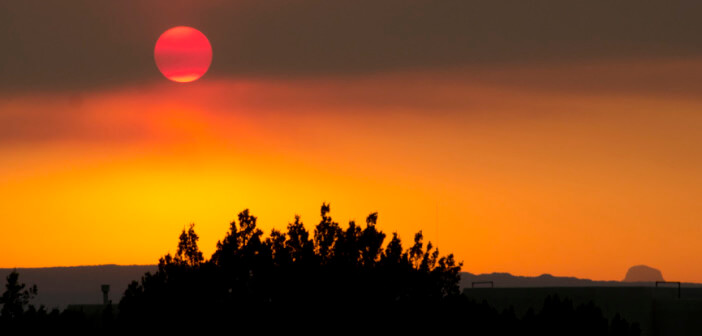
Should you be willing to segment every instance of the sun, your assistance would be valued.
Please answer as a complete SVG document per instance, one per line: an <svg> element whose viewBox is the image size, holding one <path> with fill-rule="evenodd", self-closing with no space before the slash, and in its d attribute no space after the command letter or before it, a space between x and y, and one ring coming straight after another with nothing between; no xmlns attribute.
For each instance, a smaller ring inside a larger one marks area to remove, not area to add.
<svg viewBox="0 0 702 336"><path fill-rule="evenodd" d="M212 48L210 43L206 36L197 29L185 26L178 26L169 29L160 35L156 43L154 51L154 56L156 64L161 73L167 78L175 82L184 83L195 81L204 75L208 70L211 64L212 58Z"/></svg>

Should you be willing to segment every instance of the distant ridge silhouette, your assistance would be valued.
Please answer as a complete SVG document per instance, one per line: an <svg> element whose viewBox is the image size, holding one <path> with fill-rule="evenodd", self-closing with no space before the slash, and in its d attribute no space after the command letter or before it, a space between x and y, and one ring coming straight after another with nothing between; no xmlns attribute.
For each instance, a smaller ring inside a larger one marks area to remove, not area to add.
<svg viewBox="0 0 702 336"><path fill-rule="evenodd" d="M127 286L132 280L138 280L147 272L152 272L158 269L158 265L118 265L111 264L105 265L37 268L17 268L24 283L35 284L39 287L39 294L32 302L36 305L43 305L50 307L64 308L69 304L85 304L102 302L102 294L100 290L100 284L111 284L109 298L115 302L119 301ZM588 287L653 286L652 282L596 281L572 277L562 277L545 274L536 277L520 276L504 273L475 274L467 272L461 272L460 288L471 288L472 282L493 281L495 286L499 288L508 287L522 288L535 287ZM8 268L0 269L0 279L4 279L14 269ZM683 283L682 287L702 287L700 283Z"/></svg>
<svg viewBox="0 0 702 336"><path fill-rule="evenodd" d="M467 288L471 288L473 282L486 282L493 281L494 287L503 288L511 287L516 288L543 287L621 287L644 286L654 286L655 280L650 280L630 282L620 281L598 281L573 277L564 277L554 276L550 274L544 274L534 277L522 276L518 276L507 273L474 274L462 271L460 285L461 289ZM702 287L701 283L682 283L681 286L686 287Z"/></svg>
<svg viewBox="0 0 702 336"><path fill-rule="evenodd" d="M100 286L105 283L111 285L109 299L115 303L119 301L130 282L141 278L145 272L157 270L157 265L119 265L110 264L106 265L35 268L17 268L23 282L29 284L36 284L38 288L38 295L30 302L36 306L43 305L49 308L56 308L63 309L69 304L98 304L102 302L102 294ZM0 279L5 279L13 270L12 268L0 269Z"/></svg>

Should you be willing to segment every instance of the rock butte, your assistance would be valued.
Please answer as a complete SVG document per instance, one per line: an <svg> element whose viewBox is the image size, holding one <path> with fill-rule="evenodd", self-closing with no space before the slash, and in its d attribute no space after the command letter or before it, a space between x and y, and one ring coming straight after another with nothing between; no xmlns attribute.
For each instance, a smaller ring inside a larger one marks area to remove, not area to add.
<svg viewBox="0 0 702 336"><path fill-rule="evenodd" d="M625 282L647 282L664 281L661 271L657 269L644 265L636 265L638 266L633 266L628 270L624 279L622 280Z"/></svg>

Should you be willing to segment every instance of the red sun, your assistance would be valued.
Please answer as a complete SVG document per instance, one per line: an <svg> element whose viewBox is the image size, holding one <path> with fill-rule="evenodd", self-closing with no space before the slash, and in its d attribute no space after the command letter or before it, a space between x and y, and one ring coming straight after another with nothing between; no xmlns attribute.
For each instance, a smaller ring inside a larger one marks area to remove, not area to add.
<svg viewBox="0 0 702 336"><path fill-rule="evenodd" d="M154 56L156 64L161 73L167 78L173 81L183 83L191 82L197 80L205 74L209 68L212 60L212 49L209 41L203 33L196 29L184 26L178 26L167 30L161 35L156 43L154 51Z"/></svg>

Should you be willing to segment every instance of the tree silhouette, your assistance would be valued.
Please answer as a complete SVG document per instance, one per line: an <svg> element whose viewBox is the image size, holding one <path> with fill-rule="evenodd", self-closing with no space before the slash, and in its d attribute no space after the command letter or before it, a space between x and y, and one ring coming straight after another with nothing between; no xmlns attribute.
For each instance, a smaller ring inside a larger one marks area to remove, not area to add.
<svg viewBox="0 0 702 336"><path fill-rule="evenodd" d="M296 214L294 223L290 223L287 228L286 239L284 244L286 251L280 251L280 253L289 253L291 262L299 264L310 263L314 256L315 251L314 243L309 238L309 233L305 228L299 216Z"/></svg>
<svg viewBox="0 0 702 336"><path fill-rule="evenodd" d="M19 319L24 313L26 308L29 304L30 300L37 295L38 291L36 284L28 288L27 289L25 284L19 282L19 274L15 268L7 277L6 290L0 298L0 304L4 305L0 311L0 315L3 319L12 320Z"/></svg>
<svg viewBox="0 0 702 336"><path fill-rule="evenodd" d="M312 238L298 215L285 232L273 229L267 238L257 226L257 218L246 209L238 214L238 221L232 221L224 238L217 243L215 252L209 260L205 260L197 245L198 237L192 225L181 233L175 257L168 254L160 259L158 271L153 274L148 273L138 282L131 283L120 303L120 318L127 322L143 323L145 315L160 318L179 316L190 319L194 317L205 318L227 314L248 318L256 318L255 312L289 311L324 316L326 320L335 319L359 305L383 309L399 303L424 302L430 298L436 302L447 296L458 295L458 283L461 264L455 262L452 255L439 258L438 252L430 244L424 249L421 232L416 236L415 243L410 250L404 251L397 233L384 249L386 234L377 229L378 213L367 215L364 228L352 221L343 229L331 217L329 204L323 203L320 210L321 220L314 228Z"/></svg>
<svg viewBox="0 0 702 336"><path fill-rule="evenodd" d="M359 246L361 249L361 264L367 267L372 266L379 260L381 251L382 244L386 236L385 234L377 230L376 227L378 216L378 212L373 212L366 219L366 227L361 233L359 241Z"/></svg>
<svg viewBox="0 0 702 336"><path fill-rule="evenodd" d="M378 213L369 213L363 227L352 221L344 229L331 218L329 204L323 202L320 213L322 217L311 235L298 215L284 232L274 229L266 238L257 225L257 218L246 209L238 214L209 260L204 257L198 246L199 237L193 223L179 235L175 255L168 253L159 259L158 269L129 284L120 302L117 316L110 305L100 314L101 324L88 320L83 313L73 310L47 312L43 306L37 309L28 303L37 293L36 285L29 287L19 282L19 274L14 270L7 278L6 290L0 298L0 332L48 333L57 331L102 333L143 331L144 327L159 333L203 332L203 328L224 330L231 333L263 330L269 333L312 332L320 333L351 332L415 333L422 331L433 333L455 332L456 328L467 327L470 334L512 335L517 334L553 335L591 335L640 336L640 328L617 315L609 321L592 302L574 307L572 300L548 296L541 311L530 310L519 318L513 308L500 312L485 303L474 302L459 293L461 262L457 262L452 254L443 257L431 242L425 242L421 231L415 234L412 245L405 249L396 231L385 244L386 234L377 228Z"/></svg>
<svg viewBox="0 0 702 336"><path fill-rule="evenodd" d="M386 234L378 229L378 212L368 214L364 227L351 220L344 229L332 219L330 204L323 203L320 210L321 219L310 235L299 215L282 231L273 229L267 237L257 226L257 218L246 209L238 214L209 260L204 258L197 245L198 237L192 225L180 234L177 252L173 258L169 253L160 259L158 270L129 285L119 305L118 325L127 330L148 326L160 331L165 329L179 331L188 326L221 327L240 332L262 327L268 332L305 331L307 325L318 332L365 332L372 330L396 333L423 330L434 332L453 332L458 323L471 327L476 334L591 334L636 335L637 330L618 317L613 320L611 326L594 305L573 307L572 302L549 297L539 313L532 311L521 319L517 317L513 309L499 312L485 303L476 303L459 294L460 270L462 266L451 253L443 257L431 242L425 242L421 231L415 234L412 245L405 249L397 232L385 243Z"/></svg>
<svg viewBox="0 0 702 336"><path fill-rule="evenodd" d="M191 224L187 232L185 230L181 233L177 251L174 260L175 263L182 264L191 267L197 267L202 263L204 259L202 254L198 247L197 242L200 239L194 230L194 224Z"/></svg>
<svg viewBox="0 0 702 336"><path fill-rule="evenodd" d="M314 234L314 238L315 252L320 259L322 264L330 262L333 256L334 245L341 232L338 223L332 221L331 217L328 215L330 211L330 205L323 202L321 209L321 215L322 219L319 224L315 227Z"/></svg>

